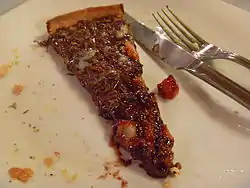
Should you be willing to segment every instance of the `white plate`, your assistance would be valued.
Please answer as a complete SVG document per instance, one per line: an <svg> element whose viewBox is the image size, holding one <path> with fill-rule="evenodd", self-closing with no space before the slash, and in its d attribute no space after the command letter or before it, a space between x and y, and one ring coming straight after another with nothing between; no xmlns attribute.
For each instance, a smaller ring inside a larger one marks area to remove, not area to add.
<svg viewBox="0 0 250 188"><path fill-rule="evenodd" d="M109 127L104 120L99 117L89 95L82 89L74 78L65 75L65 71L54 62L58 60L47 54L45 50L32 45L33 40L45 33L45 21L53 16L78 9L103 4L101 0L42 0L31 0L0 17L0 57L1 63L7 63L18 54L20 63L12 68L7 76L0 80L0 118L1 124L0 187L34 187L38 188L49 187L66 187L87 188L92 186L105 188L120 187L120 182L111 178L104 180L96 179L104 172L103 163L115 160L114 151L108 146L109 138L108 134ZM170 181L174 188L194 188L198 187L207 188L250 188L250 112L214 89L200 81L182 72L176 72L169 69L164 70L139 48L141 59L144 65L144 77L149 87L153 90L157 83L173 72L181 85L180 95L174 100L169 102L159 101L162 116L176 139L175 150L175 159L182 163L183 169L181 176ZM151 16L152 12L158 10L167 2L183 20L206 39L221 46L232 50L250 58L250 37L249 14L223 2L214 0L207 1L195 0L170 0L166 1L132 0L125 3L126 10L131 14L151 26L156 26ZM162 181L150 178L138 167L121 168L120 174L128 181L128 187L162 187ZM216 62L216 67L250 88L250 72L226 62ZM31 167L36 174L26 185L16 181L9 183L8 168L15 167ZM55 164L54 169L55 176L51 177L43 175L52 171L44 166L43 159L48 156L53 156L54 151L60 151L61 159ZM76 181L70 183L65 180L61 174L62 168L67 168L70 174L77 173ZM26 87L19 97L12 95L11 89L14 84L21 84ZM40 129L39 133L34 133L29 124L33 125ZM16 110L7 107L14 102L18 103ZM108 0L104 4L118 3L120 1ZM31 110L26 114L22 114L26 109ZM35 156L34 160L30 160L29 156Z"/></svg>

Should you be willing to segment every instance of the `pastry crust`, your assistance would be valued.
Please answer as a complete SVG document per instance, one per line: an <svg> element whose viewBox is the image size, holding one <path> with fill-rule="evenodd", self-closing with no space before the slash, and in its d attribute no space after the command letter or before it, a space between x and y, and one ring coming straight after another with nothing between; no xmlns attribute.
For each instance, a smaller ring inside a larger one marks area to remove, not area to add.
<svg viewBox="0 0 250 188"><path fill-rule="evenodd" d="M50 35L51 35L56 32L57 29L71 26L77 23L78 21L83 20L91 20L104 17L111 16L115 16L119 18L123 18L124 13L124 9L122 4L115 4L117 5L104 6L96 7L92 7L80 10L65 14L55 17L50 20L47 21L47 30L49 34Z"/></svg>

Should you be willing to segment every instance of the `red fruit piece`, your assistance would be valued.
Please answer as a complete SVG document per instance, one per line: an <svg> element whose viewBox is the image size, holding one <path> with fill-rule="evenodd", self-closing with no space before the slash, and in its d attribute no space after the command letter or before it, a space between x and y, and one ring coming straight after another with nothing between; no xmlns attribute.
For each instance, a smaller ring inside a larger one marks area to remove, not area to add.
<svg viewBox="0 0 250 188"><path fill-rule="evenodd" d="M166 99L172 99L177 96L177 95L179 92L179 87L175 79L172 75L170 75L160 83L157 86L158 90L158 94L163 98Z"/></svg>

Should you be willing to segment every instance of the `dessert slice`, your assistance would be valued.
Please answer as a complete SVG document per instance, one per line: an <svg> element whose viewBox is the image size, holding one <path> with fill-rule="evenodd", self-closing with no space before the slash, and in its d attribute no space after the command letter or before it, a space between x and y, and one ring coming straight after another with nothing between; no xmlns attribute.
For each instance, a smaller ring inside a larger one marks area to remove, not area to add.
<svg viewBox="0 0 250 188"><path fill-rule="evenodd" d="M141 165L147 172L150 176L164 178L170 173L170 169L174 167L172 148L174 144L174 139L161 119L160 114L154 93L150 93L142 78L142 68L132 35L128 26L123 18L124 13L123 4L116 5L90 8L73 12L53 18L47 22L47 28L49 35L47 45L52 46L57 53L63 58L68 70L74 73L83 87L89 92L102 117L114 122L112 139L117 148L121 148L130 154L131 160L140 161Z"/></svg>

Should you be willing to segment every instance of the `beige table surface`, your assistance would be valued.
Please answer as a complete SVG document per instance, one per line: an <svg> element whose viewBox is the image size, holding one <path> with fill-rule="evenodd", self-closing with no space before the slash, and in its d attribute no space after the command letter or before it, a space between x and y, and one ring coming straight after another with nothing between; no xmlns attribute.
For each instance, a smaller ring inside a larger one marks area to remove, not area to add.
<svg viewBox="0 0 250 188"><path fill-rule="evenodd" d="M14 7L27 0L0 0L0 15L5 12ZM250 11L250 0L222 0L225 1L227 3L231 4L247 11Z"/></svg>

